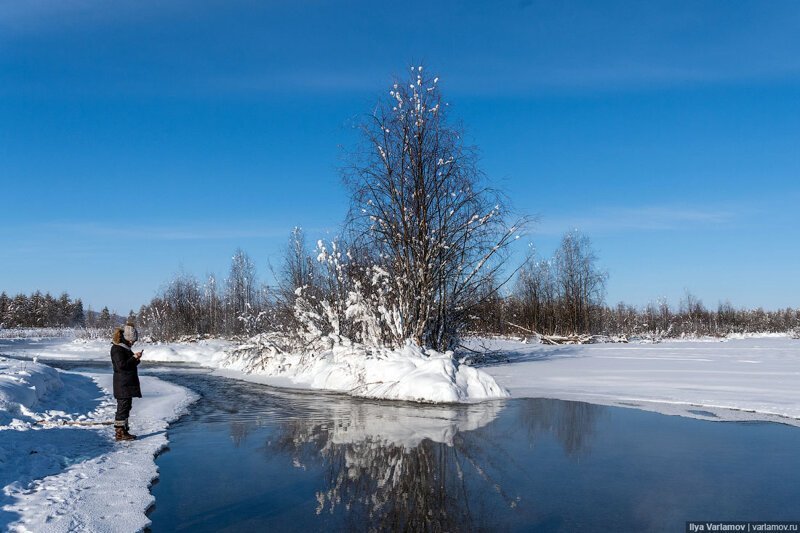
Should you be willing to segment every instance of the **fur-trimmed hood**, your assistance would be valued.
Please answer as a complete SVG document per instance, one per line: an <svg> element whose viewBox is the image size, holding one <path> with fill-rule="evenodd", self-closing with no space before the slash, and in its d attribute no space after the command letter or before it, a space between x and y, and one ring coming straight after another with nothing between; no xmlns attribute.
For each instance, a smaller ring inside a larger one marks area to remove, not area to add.
<svg viewBox="0 0 800 533"><path fill-rule="evenodd" d="M113 333L112 340L112 344L122 344L126 341L132 344L138 340L139 336L138 330L133 323L129 322L123 326L115 328Z"/></svg>

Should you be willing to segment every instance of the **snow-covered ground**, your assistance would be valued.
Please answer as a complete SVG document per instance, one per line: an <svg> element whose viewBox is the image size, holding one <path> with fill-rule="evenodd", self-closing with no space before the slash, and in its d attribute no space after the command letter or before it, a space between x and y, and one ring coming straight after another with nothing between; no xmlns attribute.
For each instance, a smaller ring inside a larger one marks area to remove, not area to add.
<svg viewBox="0 0 800 533"><path fill-rule="evenodd" d="M154 502L148 488L157 475L154 456L167 445L166 429L169 422L177 418L196 397L191 391L149 376L140 377L146 398L134 400L130 429L139 435L139 440L127 443L114 443L112 426L92 423L113 420L115 405L110 393L112 375L63 372L33 361L18 361L0 357L0 485L4 488L0 498L0 527L15 531L103 531L140 530L150 523L144 512Z"/></svg>
<svg viewBox="0 0 800 533"><path fill-rule="evenodd" d="M497 357L508 360L482 368L517 397L543 397L637 408L698 418L733 420L773 420L800 425L800 341L786 336L759 337L719 340L674 341L657 344L606 344L551 346L508 340L473 339L467 343L470 349L495 352Z"/></svg>
<svg viewBox="0 0 800 533"><path fill-rule="evenodd" d="M40 338L0 339L0 354L10 355L17 357L73 361L95 361L110 362L110 339L75 339L66 337L64 338ZM144 361L193 363L215 368L225 356L225 350L235 345L228 341L216 340L203 340L191 343L164 343L152 344L140 342L136 344L136 351L144 350Z"/></svg>
<svg viewBox="0 0 800 533"><path fill-rule="evenodd" d="M669 341L658 344L607 344L552 346L528 344L513 340L473 339L467 342L469 348L480 351L492 351L503 362L481 368L476 382L488 374L514 397L544 397L638 408L699 418L732 420L743 419L774 419L800 425L800 340L783 336L769 335L724 340L712 339ZM144 344L145 362L157 360L193 362L209 367L226 376L278 386L333 389L362 396L407 399L421 389L433 389L438 401L464 401L446 387L457 382L459 373L475 370L464 365L451 367L436 358L428 359L416 354L404 359L385 353L379 367L373 368L374 361L359 362L342 351L333 350L315 362L300 364L296 355L271 359L260 368L256 365L246 369L243 361L227 358L224 352L237 346L224 341L201 341L197 343L152 345ZM108 343L104 341L9 341L0 339L0 353L12 353L17 356L98 360L108 361ZM473 398L495 393L491 386L482 385ZM439 389L430 381L438 379L443 388Z"/></svg>
<svg viewBox="0 0 800 533"><path fill-rule="evenodd" d="M333 390L360 397L438 403L472 402L507 397L508 393L485 372L454 362L450 356L408 345L398 350L368 349L357 346L338 346L310 358L297 354L275 354L265 359L260 356L268 351L257 338L241 345L221 340L204 340L189 343L137 344L135 349L144 351L143 364L158 362L180 362L197 364L214 369L222 376L276 386L309 389ZM63 360L109 361L109 341L75 339L9 340L0 339L0 353L21 357Z"/></svg>

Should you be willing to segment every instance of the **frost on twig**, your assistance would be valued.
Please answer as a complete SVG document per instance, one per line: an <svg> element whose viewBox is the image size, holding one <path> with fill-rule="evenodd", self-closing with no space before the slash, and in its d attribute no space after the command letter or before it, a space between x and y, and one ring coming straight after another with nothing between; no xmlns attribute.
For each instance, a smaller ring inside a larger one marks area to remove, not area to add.
<svg viewBox="0 0 800 533"><path fill-rule="evenodd" d="M358 321L362 338L382 338L395 346L409 339L423 346L446 350L454 346L473 309L496 292L512 274L504 267L508 249L525 226L526 219L510 222L500 195L486 185L484 176L478 168L476 150L464 144L462 130L450 121L441 93L439 78L416 66L407 79L397 81L375 111L361 127L363 147L352 154L344 175L352 194L352 203L347 228L351 246L358 249L364 275L378 268L382 276L380 285L361 279L354 283L348 297L350 304L349 318Z"/></svg>

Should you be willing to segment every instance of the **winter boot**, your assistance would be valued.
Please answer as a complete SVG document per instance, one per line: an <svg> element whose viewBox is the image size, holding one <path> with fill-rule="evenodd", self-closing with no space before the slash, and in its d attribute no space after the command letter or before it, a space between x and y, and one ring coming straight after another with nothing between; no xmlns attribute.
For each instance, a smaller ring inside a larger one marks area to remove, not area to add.
<svg viewBox="0 0 800 533"><path fill-rule="evenodd" d="M134 440L138 437L137 436L130 433L129 432L129 428L127 424L126 425L123 430L125 437L129 440Z"/></svg>
<svg viewBox="0 0 800 533"><path fill-rule="evenodd" d="M128 441L135 440L136 436L129 433L127 420L122 421L120 420L115 421L115 441Z"/></svg>
<svg viewBox="0 0 800 533"><path fill-rule="evenodd" d="M115 441L128 441L135 440L135 436L128 433L124 427L118 426L115 429Z"/></svg>

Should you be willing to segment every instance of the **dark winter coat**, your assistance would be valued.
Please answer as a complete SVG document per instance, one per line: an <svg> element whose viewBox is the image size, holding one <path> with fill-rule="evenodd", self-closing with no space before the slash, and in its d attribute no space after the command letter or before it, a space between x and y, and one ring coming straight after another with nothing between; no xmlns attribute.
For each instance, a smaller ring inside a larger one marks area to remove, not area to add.
<svg viewBox="0 0 800 533"><path fill-rule="evenodd" d="M111 358L114 370L113 381L113 390L115 399L123 399L137 397L142 398L137 368L140 362L134 355L133 351L125 345L121 344L113 344L111 350Z"/></svg>

